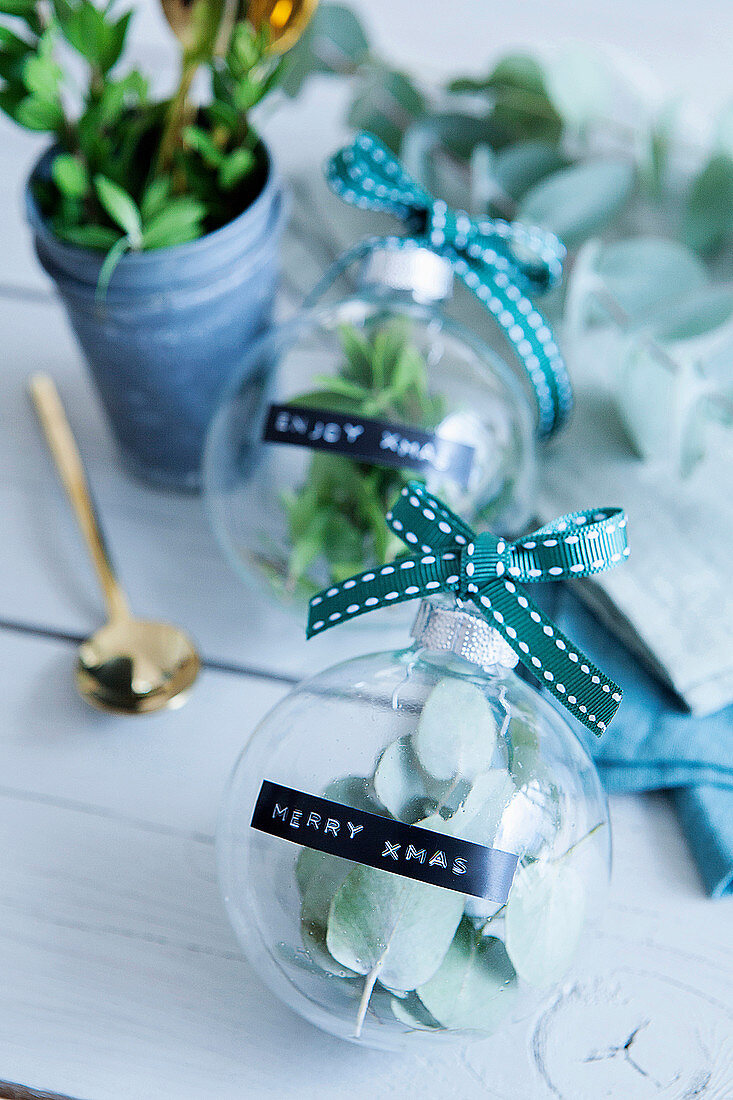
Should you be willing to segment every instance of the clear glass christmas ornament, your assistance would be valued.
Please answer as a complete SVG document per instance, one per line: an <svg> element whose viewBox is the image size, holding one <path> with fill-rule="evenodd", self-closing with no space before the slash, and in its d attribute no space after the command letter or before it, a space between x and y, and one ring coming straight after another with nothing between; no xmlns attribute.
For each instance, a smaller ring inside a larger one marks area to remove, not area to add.
<svg viewBox="0 0 733 1100"><path fill-rule="evenodd" d="M600 914L610 867L610 840L606 801L592 760L561 714L513 671L516 655L471 606L441 596L423 601L413 628L414 644L407 649L370 655L334 666L295 688L260 723L235 767L224 802L218 835L220 877L229 916L252 966L276 995L300 1015L338 1037L389 1050L458 1037L485 1037L532 1013L576 961L585 930ZM444 856L450 844L468 842L518 857L505 902L461 892L461 869ZM264 780L329 800L329 815L294 812L285 797L273 809L280 836L250 826ZM375 816L356 818L391 841L369 866L351 857L354 810ZM328 820L338 823L339 855L316 849ZM422 876L443 865L450 889L412 878L419 863ZM422 830L412 849L394 834L399 822Z"/></svg>
<svg viewBox="0 0 733 1100"><path fill-rule="evenodd" d="M207 506L218 539L235 570L253 587L268 590L299 611L314 592L367 566L391 560L402 545L385 531L382 515L403 484L416 475L479 530L487 529L510 536L521 530L531 515L535 467L534 414L529 396L507 364L483 342L445 316L439 303L451 293L452 269L444 259L410 241L394 241L395 247L369 251L363 261L359 289L327 302L325 291L314 305L261 339L229 390L211 426L203 467ZM342 264L321 285L343 289ZM372 445L366 445L363 424L371 424Z"/></svg>

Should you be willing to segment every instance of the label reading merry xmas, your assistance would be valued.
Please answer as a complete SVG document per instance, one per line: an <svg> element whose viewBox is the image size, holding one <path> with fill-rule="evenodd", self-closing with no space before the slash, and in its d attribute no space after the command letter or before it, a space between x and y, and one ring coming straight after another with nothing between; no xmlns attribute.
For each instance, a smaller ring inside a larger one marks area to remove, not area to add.
<svg viewBox="0 0 733 1100"><path fill-rule="evenodd" d="M448 476L462 488L467 487L475 450L466 444L449 441L433 433L406 426L379 420L290 405L270 405L262 437L265 442L297 445L347 456L357 461L378 465L418 470L430 469Z"/></svg>
<svg viewBox="0 0 733 1100"><path fill-rule="evenodd" d="M262 784L250 826L260 831L311 848L412 879L504 904L507 900L517 861L516 855L348 807L324 798L311 795L265 780Z"/></svg>

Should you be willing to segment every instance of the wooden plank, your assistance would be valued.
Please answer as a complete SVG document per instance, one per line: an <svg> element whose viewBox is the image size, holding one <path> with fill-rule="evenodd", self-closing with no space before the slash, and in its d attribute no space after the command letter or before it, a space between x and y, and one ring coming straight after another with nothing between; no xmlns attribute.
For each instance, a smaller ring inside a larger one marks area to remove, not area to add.
<svg viewBox="0 0 733 1100"><path fill-rule="evenodd" d="M692 863L670 807L663 797L612 800L616 859L613 886L603 925L590 939L579 970L542 1012L496 1039L393 1058L338 1043L296 1018L263 989L241 956L218 897L212 836L224 779L254 722L284 691L283 685L249 677L208 672L185 709L138 722L99 716L75 699L68 674L73 653L70 644L0 631L5 706L0 738L3 772L0 794L0 964L6 993L0 1004L0 1064L4 1078L35 1088L95 1100L124 1096L254 1098L291 1094L295 1080L303 1100L353 1096L398 1098L420 1089L433 1095L509 1098L686 1096L705 1079L709 1096L722 1100L732 1089L730 1048L733 996L733 953L729 934L733 900L712 904L702 897Z"/></svg>

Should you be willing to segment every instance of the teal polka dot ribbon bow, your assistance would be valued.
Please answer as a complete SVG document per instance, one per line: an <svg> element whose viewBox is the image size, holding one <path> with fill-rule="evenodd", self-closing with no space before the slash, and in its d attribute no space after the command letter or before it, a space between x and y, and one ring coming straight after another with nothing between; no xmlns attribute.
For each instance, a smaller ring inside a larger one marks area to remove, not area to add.
<svg viewBox="0 0 733 1100"><path fill-rule="evenodd" d="M449 260L456 274L495 317L527 373L538 403L538 437L547 439L563 425L573 407L572 391L568 372L550 328L528 295L542 293L560 281L565 248L554 234L518 223L494 220L475 221L465 213L451 210L444 201L434 199L405 169L386 147L369 133L360 133L353 142L333 155L326 166L326 177L331 189L345 201L365 209L392 213L405 223L409 236L368 240L360 248L376 245L426 247Z"/></svg>
<svg viewBox="0 0 733 1100"><path fill-rule="evenodd" d="M599 735L606 729L621 702L622 690L588 659L528 597L521 584L595 575L627 559L626 516L620 509L609 508L566 514L513 544L488 532L477 534L419 482L409 482L386 518L387 525L409 546L411 553L379 568L362 573L321 592L310 601L307 634L309 638L330 627L377 608L439 592L452 592L461 600L471 600L541 683L582 723Z"/></svg>

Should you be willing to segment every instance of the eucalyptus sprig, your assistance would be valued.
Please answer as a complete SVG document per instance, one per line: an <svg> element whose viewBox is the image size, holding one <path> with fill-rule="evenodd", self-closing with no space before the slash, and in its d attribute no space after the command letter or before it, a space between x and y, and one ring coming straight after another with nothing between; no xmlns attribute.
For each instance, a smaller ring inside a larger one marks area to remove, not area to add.
<svg viewBox="0 0 733 1100"><path fill-rule="evenodd" d="M282 494L281 500L287 514L291 552L285 584L286 590L308 589L308 572L316 561L325 561L330 579L340 581L372 562L383 563L391 558L402 544L390 534L383 521L386 509L410 476L410 471L357 463L346 457L318 452L311 459L304 482L294 491ZM429 391L426 361L412 342L408 325L395 321L381 325L369 336L352 326L341 325L339 334L344 360L336 375L314 378L314 388L291 399L294 405L397 422L425 429L434 428L443 417L443 399Z"/></svg>
<svg viewBox="0 0 733 1100"><path fill-rule="evenodd" d="M414 731L386 745L370 777L348 777L329 784L324 795L340 803L434 831L438 847L441 833L489 846L495 843L505 818L512 821L512 838L502 837L520 857L508 902L503 906L303 848L295 866L301 901L301 929L311 964L343 983L356 999L355 1033L358 1037L369 1009L383 1018L385 1012L413 1030L465 1029L491 1034L511 1012L520 983L543 990L561 978L571 963L585 920L585 889L573 863L577 849L600 829L596 826L559 853L555 850L562 825L555 789L544 772L536 729L525 716L502 714L499 722L484 691L471 681L450 677L439 681L426 700ZM521 807L541 805L539 790L552 807L545 834L536 837L522 836Z"/></svg>

